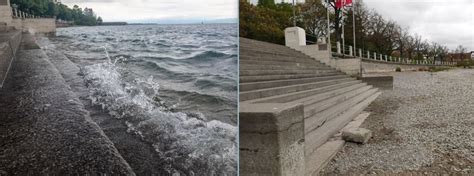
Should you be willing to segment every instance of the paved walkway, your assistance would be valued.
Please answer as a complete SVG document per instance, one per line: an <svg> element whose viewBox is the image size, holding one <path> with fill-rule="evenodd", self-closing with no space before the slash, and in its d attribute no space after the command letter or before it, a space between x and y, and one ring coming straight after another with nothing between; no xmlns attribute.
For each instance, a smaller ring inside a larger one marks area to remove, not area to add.
<svg viewBox="0 0 474 176"><path fill-rule="evenodd" d="M362 127L370 129L374 132L374 136L368 144L362 145L347 143L345 147L325 169L322 175L373 174L441 174L470 175L474 174L474 69L452 69L454 70L431 73L427 72L388 73L394 76L394 90L385 90L381 96L369 106L368 111L373 112L364 123Z"/></svg>

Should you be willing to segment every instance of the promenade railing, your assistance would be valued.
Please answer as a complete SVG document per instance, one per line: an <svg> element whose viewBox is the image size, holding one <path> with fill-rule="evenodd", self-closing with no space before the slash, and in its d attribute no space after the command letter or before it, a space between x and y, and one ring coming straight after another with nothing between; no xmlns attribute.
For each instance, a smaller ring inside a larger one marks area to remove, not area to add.
<svg viewBox="0 0 474 176"><path fill-rule="evenodd" d="M417 59L411 59L399 57L395 57L393 56L362 49L363 48L358 48L354 49L352 45L346 45L342 46L340 42L331 41L330 51L333 57L342 58L342 59L359 58L377 61L381 62L398 63L404 64L423 65L441 65L452 66L457 65L457 62L438 60L434 58L425 58L421 60ZM306 44L311 45L321 43L326 43L325 39L324 37L320 38L314 35L306 33Z"/></svg>

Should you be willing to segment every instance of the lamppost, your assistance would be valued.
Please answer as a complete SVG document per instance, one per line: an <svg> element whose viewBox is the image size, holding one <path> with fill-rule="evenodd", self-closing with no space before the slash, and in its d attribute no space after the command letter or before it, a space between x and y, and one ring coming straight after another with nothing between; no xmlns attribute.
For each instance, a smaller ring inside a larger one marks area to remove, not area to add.
<svg viewBox="0 0 474 176"><path fill-rule="evenodd" d="M295 10L295 0L293 0L293 10L292 8L293 12L293 26L296 27L296 23Z"/></svg>

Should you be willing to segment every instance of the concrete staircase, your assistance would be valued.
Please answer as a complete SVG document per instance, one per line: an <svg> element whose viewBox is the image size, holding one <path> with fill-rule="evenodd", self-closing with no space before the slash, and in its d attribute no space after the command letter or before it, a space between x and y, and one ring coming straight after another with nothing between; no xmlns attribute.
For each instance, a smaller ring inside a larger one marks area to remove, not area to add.
<svg viewBox="0 0 474 176"><path fill-rule="evenodd" d="M2 148L0 152L0 175L131 175L136 175L131 167L111 140L97 124L92 120L91 116L78 97L71 89L61 72L51 63L50 59L42 49L37 45L34 37L30 34L19 31L11 31L4 33L0 32L0 49L6 46L7 50L0 50L0 78L6 77L4 84L0 85L0 144Z"/></svg>
<svg viewBox="0 0 474 176"><path fill-rule="evenodd" d="M304 148L306 167L305 171L306 175L313 175L318 173L321 166L313 166L314 159L328 159L315 157L315 151L337 133L348 123L362 112L380 93L377 89L324 64L315 60L300 52L282 45L273 44L242 38L240 38L240 98L241 104L252 104L256 107L260 104L276 103L293 104L302 104L304 108Z"/></svg>

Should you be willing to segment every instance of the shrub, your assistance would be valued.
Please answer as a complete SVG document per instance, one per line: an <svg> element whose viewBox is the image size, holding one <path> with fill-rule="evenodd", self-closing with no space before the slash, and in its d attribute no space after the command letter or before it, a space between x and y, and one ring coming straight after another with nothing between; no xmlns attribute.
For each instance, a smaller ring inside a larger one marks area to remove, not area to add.
<svg viewBox="0 0 474 176"><path fill-rule="evenodd" d="M401 68L399 67L397 67L395 71L397 72L401 72Z"/></svg>

